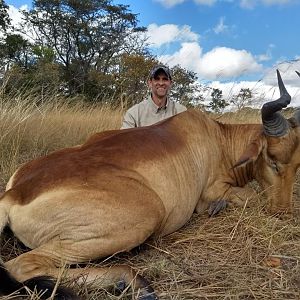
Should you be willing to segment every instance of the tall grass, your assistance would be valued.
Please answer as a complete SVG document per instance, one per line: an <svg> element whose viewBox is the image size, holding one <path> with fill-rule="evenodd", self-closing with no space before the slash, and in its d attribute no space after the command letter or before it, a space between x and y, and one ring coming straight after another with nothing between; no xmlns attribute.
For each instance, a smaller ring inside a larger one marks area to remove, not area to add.
<svg viewBox="0 0 300 300"><path fill-rule="evenodd" d="M88 106L77 99L69 99L68 101L59 97L54 97L49 95L49 97L43 99L43 103L39 103L40 99L32 97L13 97L0 99L0 183L3 188L4 184L20 164L31 159L48 153L57 149L77 145L85 141L91 134L105 130L120 128L122 118L122 114L121 110L111 109L109 105L101 105Z"/></svg>

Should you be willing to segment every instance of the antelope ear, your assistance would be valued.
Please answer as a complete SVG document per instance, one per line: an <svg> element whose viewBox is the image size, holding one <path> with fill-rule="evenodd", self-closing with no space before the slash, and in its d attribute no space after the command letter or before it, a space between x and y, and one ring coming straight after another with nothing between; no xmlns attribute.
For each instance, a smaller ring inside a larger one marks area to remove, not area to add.
<svg viewBox="0 0 300 300"><path fill-rule="evenodd" d="M295 111L294 116L294 117L298 125L300 125L300 109L299 108Z"/></svg>
<svg viewBox="0 0 300 300"><path fill-rule="evenodd" d="M263 139L264 138L260 137L255 140L251 142L238 160L234 165L233 168L235 168L246 164L254 161L257 159L263 148L264 142L263 144Z"/></svg>

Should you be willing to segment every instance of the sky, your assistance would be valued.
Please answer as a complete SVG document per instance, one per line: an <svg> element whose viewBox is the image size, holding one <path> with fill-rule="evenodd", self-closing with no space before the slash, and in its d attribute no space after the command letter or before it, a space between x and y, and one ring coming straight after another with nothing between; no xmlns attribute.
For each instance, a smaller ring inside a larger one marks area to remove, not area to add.
<svg viewBox="0 0 300 300"><path fill-rule="evenodd" d="M292 97L291 106L300 106L300 78L296 75L295 70L300 71L300 40L299 36L300 20L300 0L114 0L113 4L123 4L128 5L131 12L137 14L139 25L147 28L147 36L151 52L157 56L159 60L171 67L177 64L197 74L199 82L213 87L222 89L224 98L229 98L243 88L249 88L258 99L259 104L269 100L273 100L279 96L276 79L276 69L279 69L288 90ZM19 18L18 8L30 8L32 1L24 0L5 0L10 7L10 15L16 23Z"/></svg>

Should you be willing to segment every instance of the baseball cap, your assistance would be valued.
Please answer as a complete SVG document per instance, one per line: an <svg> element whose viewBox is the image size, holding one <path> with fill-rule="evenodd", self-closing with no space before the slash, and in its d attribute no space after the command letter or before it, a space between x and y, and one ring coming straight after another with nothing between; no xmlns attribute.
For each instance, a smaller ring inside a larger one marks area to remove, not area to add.
<svg viewBox="0 0 300 300"><path fill-rule="evenodd" d="M154 78L157 74L158 72L163 71L171 81L172 79L170 70L167 66L163 65L156 65L158 66L154 66L150 73L150 79Z"/></svg>

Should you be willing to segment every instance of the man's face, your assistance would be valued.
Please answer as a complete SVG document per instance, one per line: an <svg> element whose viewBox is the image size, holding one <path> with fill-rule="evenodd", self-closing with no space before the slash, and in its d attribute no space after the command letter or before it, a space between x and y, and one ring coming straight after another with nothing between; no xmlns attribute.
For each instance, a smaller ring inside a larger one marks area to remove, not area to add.
<svg viewBox="0 0 300 300"><path fill-rule="evenodd" d="M166 74L162 71L161 71L157 73L155 77L149 80L148 83L149 86L153 95L157 96L159 98L163 98L163 97L167 96L168 92L170 89L171 85L171 81Z"/></svg>

